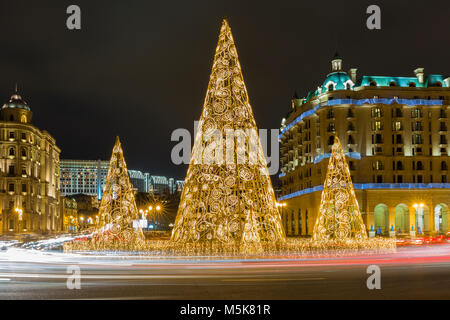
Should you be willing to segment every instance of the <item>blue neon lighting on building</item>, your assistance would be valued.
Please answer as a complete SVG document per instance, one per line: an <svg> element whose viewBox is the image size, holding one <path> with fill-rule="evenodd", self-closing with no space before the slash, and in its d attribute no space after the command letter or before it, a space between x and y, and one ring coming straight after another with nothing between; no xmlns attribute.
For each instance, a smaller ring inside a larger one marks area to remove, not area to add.
<svg viewBox="0 0 450 320"><path fill-rule="evenodd" d="M360 160L361 158L361 154L357 152L346 152L345 155L346 157ZM331 156L331 153L326 153L315 157L314 162L314 164L318 163L323 160L323 159L328 158Z"/></svg>
<svg viewBox="0 0 450 320"><path fill-rule="evenodd" d="M315 106L311 109L302 113L295 119L284 128L280 131L279 138L281 139L284 133L292 128L296 124L301 121L305 118L313 114L321 107L339 105L344 104L348 104L360 106L364 104L383 104L387 105L396 104L402 104L410 106L415 106L422 105L427 106L442 105L444 101L440 100L412 99L381 98L369 98L356 100L354 99L335 99L324 102Z"/></svg>
<svg viewBox="0 0 450 320"><path fill-rule="evenodd" d="M357 184L353 184L354 189L362 190L375 189L429 189L450 189L450 183L427 183L429 184L421 183L375 183ZM301 190L288 194L278 198L278 201L286 200L306 194L312 193L318 191L323 191L323 185L319 185L314 187Z"/></svg>
<svg viewBox="0 0 450 320"><path fill-rule="evenodd" d="M287 173L280 173L279 176L279 178L281 178L287 175L285 174Z"/></svg>

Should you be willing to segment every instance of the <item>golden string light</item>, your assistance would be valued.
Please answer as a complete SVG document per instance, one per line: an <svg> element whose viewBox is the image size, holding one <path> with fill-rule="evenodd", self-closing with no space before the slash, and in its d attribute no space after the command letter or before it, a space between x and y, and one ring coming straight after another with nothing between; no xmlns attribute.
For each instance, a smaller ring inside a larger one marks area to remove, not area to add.
<svg viewBox="0 0 450 320"><path fill-rule="evenodd" d="M350 173L339 138L335 137L331 155L329 161L327 173L322 194L319 212L313 232L313 240L316 241L340 240L353 239L363 240L367 239L367 233L359 208L350 175Z"/></svg>
<svg viewBox="0 0 450 320"><path fill-rule="evenodd" d="M139 220L139 214L137 209L132 185L130 181L119 137L117 136L110 161L109 169L105 183L105 188L99 210L99 228L95 231L91 240L83 243L73 243L69 246L71 249L98 250L139 250L145 248L145 240L141 228L137 225L133 226L133 221Z"/></svg>
<svg viewBox="0 0 450 320"><path fill-rule="evenodd" d="M192 249L192 244L208 252L237 251L244 253L259 253L265 243L284 243L285 237L262 147L257 132L257 128L248 96L231 30L225 19L221 28L207 91L182 195L171 239L174 244L181 246L186 245Z"/></svg>

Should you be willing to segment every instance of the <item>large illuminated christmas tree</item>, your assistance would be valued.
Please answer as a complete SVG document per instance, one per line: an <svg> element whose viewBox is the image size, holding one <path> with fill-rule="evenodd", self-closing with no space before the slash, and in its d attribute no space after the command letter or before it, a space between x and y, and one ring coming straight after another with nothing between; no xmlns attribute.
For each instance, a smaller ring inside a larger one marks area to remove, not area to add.
<svg viewBox="0 0 450 320"><path fill-rule="evenodd" d="M207 250L221 251L226 248L238 248L239 252L252 253L261 252L264 243L280 243L286 241L272 186L251 106L249 100L232 34L228 22L224 20L221 28L207 91L181 199L171 239L175 244L200 246Z"/></svg>
<svg viewBox="0 0 450 320"><path fill-rule="evenodd" d="M115 143L110 161L108 174L106 179L105 186L99 210L100 223L99 228L94 234L92 244L97 248L124 248L133 249L140 248L144 242L144 237L142 231L138 225L133 226L133 221L139 220L139 214L136 206L133 187L130 182L121 144L118 136Z"/></svg>
<svg viewBox="0 0 450 320"><path fill-rule="evenodd" d="M313 233L313 240L335 240L358 239L367 239L367 235L364 223L359 208L351 179L350 173L341 144L337 136L335 138L331 155L329 160L328 169L323 189L319 211Z"/></svg>

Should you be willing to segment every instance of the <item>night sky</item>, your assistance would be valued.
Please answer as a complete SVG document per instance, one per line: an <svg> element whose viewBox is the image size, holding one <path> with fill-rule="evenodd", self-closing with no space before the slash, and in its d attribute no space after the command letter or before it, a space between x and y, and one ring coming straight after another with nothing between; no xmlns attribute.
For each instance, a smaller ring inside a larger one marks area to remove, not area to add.
<svg viewBox="0 0 450 320"><path fill-rule="evenodd" d="M61 159L109 159L116 135L120 136L129 168L184 179L186 165L176 166L170 162L170 152L175 143L170 141L171 132L177 128L187 128L193 132L193 123L200 115L222 17L226 17L232 29L255 117L259 128L278 128L282 118L290 108L290 99L296 89L301 97L322 83L331 66L330 61L337 49L343 60L343 69L358 68L358 75L382 75L413 76L415 67L425 67L425 72L450 76L450 1L391 1L243 1L186 0L182 1L38 1L0 0L0 101L7 101L13 92L15 82L19 83L19 92L32 108L35 126L50 132L62 150ZM66 8L71 4L80 5L82 13L82 30L70 32L66 27ZM374 3L381 7L382 30L366 29L366 7Z"/></svg>

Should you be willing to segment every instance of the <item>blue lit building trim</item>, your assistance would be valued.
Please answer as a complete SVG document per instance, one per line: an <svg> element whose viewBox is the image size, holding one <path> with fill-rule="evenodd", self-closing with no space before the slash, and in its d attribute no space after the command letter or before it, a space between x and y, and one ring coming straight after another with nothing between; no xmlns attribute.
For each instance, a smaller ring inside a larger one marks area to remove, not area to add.
<svg viewBox="0 0 450 320"><path fill-rule="evenodd" d="M402 189L406 190L417 189L450 189L450 183L427 183L429 184L421 183L367 183L365 184L353 184L354 189L360 190L379 189ZM282 201L303 195L323 190L323 185L319 185L314 187L301 190L288 194L278 198L278 201Z"/></svg>
<svg viewBox="0 0 450 320"><path fill-rule="evenodd" d="M280 131L279 138L281 139L284 133L292 128L296 124L301 121L305 118L315 113L320 107L329 106L339 105L344 104L348 104L360 106L364 104L383 104L387 105L396 104L401 104L411 106L416 106L420 105L427 106L443 105L443 100L410 99L383 98L374 98L370 99L366 99L337 99L329 100L323 103L319 104L315 106L311 109L302 113L295 119L284 128Z"/></svg>
<svg viewBox="0 0 450 320"><path fill-rule="evenodd" d="M287 175L285 174L287 173L280 173L278 177L281 178Z"/></svg>
<svg viewBox="0 0 450 320"><path fill-rule="evenodd" d="M361 158L361 154L357 152L348 152L344 154L347 158L351 158L360 160ZM318 163L323 160L323 159L328 158L331 156L331 153L324 153L326 154L322 154L314 158L314 164Z"/></svg>

